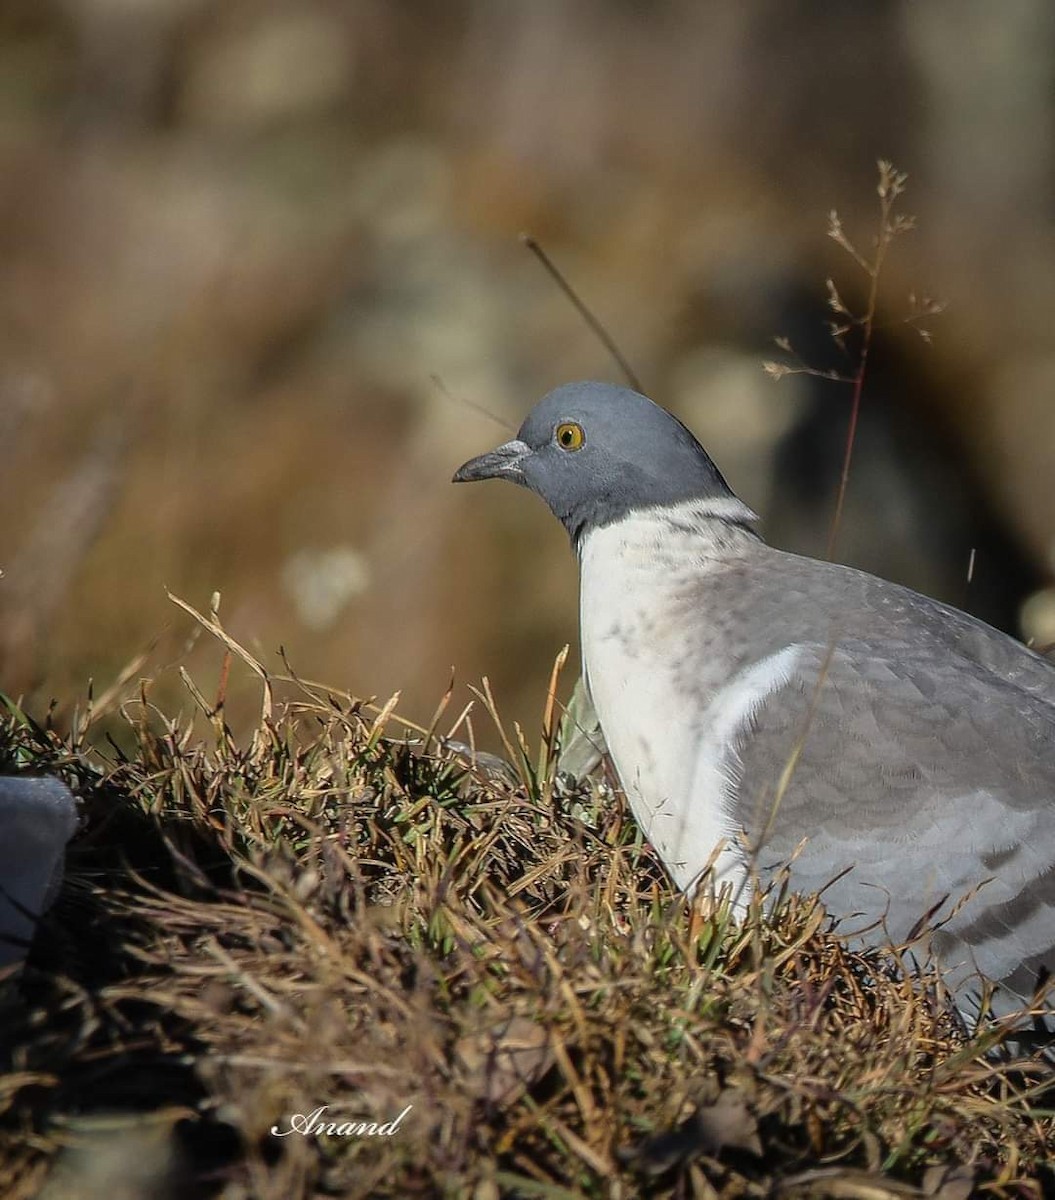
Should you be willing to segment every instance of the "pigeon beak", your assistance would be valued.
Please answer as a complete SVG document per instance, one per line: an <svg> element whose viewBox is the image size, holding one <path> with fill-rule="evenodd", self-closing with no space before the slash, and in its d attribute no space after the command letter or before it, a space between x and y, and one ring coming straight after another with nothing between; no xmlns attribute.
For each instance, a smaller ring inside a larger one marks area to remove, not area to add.
<svg viewBox="0 0 1055 1200"><path fill-rule="evenodd" d="M469 460L460 467L453 477L452 483L465 482L494 478L506 478L518 483L525 483L524 476L521 466L522 461L532 453L531 447L519 440L512 440L489 452Z"/></svg>

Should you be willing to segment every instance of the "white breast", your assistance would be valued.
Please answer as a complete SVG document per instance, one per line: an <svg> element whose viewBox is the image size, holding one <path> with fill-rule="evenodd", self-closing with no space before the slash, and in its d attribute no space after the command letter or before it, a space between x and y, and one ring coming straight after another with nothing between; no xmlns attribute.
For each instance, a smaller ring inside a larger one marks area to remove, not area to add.
<svg viewBox="0 0 1055 1200"><path fill-rule="evenodd" d="M738 781L736 741L765 697L787 682L800 652L795 646L733 671L710 644L705 606L687 610L681 598L710 572L723 569L723 561L707 555L706 533L672 527L667 512L657 508L590 532L582 545L580 608L583 660L588 686L617 772L635 817L680 888L690 892L721 841L726 843L715 859L714 885L730 884L741 896L745 873L735 812ZM663 613L674 611L679 619L668 622ZM691 674L691 689L685 683L687 665Z"/></svg>

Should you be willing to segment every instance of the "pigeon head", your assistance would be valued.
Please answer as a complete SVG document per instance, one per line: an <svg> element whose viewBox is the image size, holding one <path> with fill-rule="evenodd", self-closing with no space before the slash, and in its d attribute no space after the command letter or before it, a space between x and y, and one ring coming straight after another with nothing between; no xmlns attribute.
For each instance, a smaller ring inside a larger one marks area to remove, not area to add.
<svg viewBox="0 0 1055 1200"><path fill-rule="evenodd" d="M454 476L454 483L494 478L508 479L537 493L562 522L577 545L588 531L617 521L635 510L694 500L736 500L721 474L690 431L671 414L634 390L598 382L566 384L547 394L529 413L515 439L463 464Z"/></svg>

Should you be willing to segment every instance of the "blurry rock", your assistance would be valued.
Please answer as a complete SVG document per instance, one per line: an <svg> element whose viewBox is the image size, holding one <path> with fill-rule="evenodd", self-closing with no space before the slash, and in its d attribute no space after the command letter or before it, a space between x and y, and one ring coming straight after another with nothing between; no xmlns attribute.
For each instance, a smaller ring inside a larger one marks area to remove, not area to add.
<svg viewBox="0 0 1055 1200"><path fill-rule="evenodd" d="M1030 347L1006 353L988 380L985 420L979 431L987 437L987 458L983 461L994 496L1015 517L1016 527L1024 542L1048 573L1055 572L1055 521L1049 499L1052 468L1052 448L1055 442L1055 349L1046 347L1041 351Z"/></svg>
<svg viewBox="0 0 1055 1200"><path fill-rule="evenodd" d="M670 406L697 432L735 491L760 513L771 485L773 462L779 444L801 418L808 399L808 385L802 376L782 380L779 391L763 371L758 354L733 347L711 346L688 353L676 365L667 394Z"/></svg>
<svg viewBox="0 0 1055 1200"><path fill-rule="evenodd" d="M350 545L338 545L327 549L306 548L295 553L285 563L282 574L283 583L294 604L301 622L313 630L325 630L331 627L352 599L367 590L370 584L370 568L365 556Z"/></svg>
<svg viewBox="0 0 1055 1200"><path fill-rule="evenodd" d="M69 1144L59 1156L40 1194L40 1200L171 1200L188 1193L180 1189L179 1162L171 1132L171 1119L162 1117L132 1118L117 1116L87 1117L73 1123Z"/></svg>
<svg viewBox="0 0 1055 1200"><path fill-rule="evenodd" d="M349 88L353 59L338 16L308 7L265 11L254 21L233 19L217 36L204 42L184 84L182 114L195 124L238 131L280 120L307 116L334 106Z"/></svg>
<svg viewBox="0 0 1055 1200"><path fill-rule="evenodd" d="M426 438L430 455L438 452L436 436L453 452L464 436L465 409L444 401L431 379L438 376L452 393L497 408L517 393L509 378L509 331L515 328L518 296L497 269L495 259L450 223L451 166L431 141L419 138L401 138L362 156L353 208L369 234L367 249L373 278L370 287L351 294L341 318L342 332L354 354L357 367L377 385L416 396L431 424ZM431 429L434 412L440 424ZM508 254L524 253L509 246Z"/></svg>
<svg viewBox="0 0 1055 1200"><path fill-rule="evenodd" d="M0 968L24 959L35 930L36 920L54 900L61 883L66 844L77 828L76 806L72 794L60 781L47 777L27 778L1 777L0 782Z"/></svg>
<svg viewBox="0 0 1055 1200"><path fill-rule="evenodd" d="M1055 587L1047 587L1039 590L1030 595L1023 604L1020 616L1023 637L1040 652L1050 652L1050 648L1055 645Z"/></svg>
<svg viewBox="0 0 1055 1200"><path fill-rule="evenodd" d="M69 73L73 86L71 117L85 129L105 124L113 128L145 128L156 115L164 88L169 41L207 0L152 0L147 5L138 0L61 0L59 7L77 41L76 70Z"/></svg>

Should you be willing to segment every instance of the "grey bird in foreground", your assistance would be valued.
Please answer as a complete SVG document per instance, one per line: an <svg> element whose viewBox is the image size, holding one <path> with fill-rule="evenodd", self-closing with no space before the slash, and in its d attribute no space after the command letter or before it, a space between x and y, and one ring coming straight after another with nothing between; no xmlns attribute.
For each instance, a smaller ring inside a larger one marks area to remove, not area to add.
<svg viewBox="0 0 1055 1200"><path fill-rule="evenodd" d="M828 909L869 942L905 939L927 916L941 925L931 939L963 1010L971 1011L980 973L1001 984L992 1009L1001 1014L1027 1003L1055 965L1055 667L1013 639L956 609L857 570L782 552L765 544L754 530L756 515L737 498L689 430L664 410L630 389L589 382L558 387L532 409L515 439L462 465L453 480L508 479L537 493L567 528L581 564L580 611L584 678L620 781L637 820L680 888L691 892L713 858L713 883L744 892L752 859L761 877L788 860L796 889L823 892Z"/></svg>

